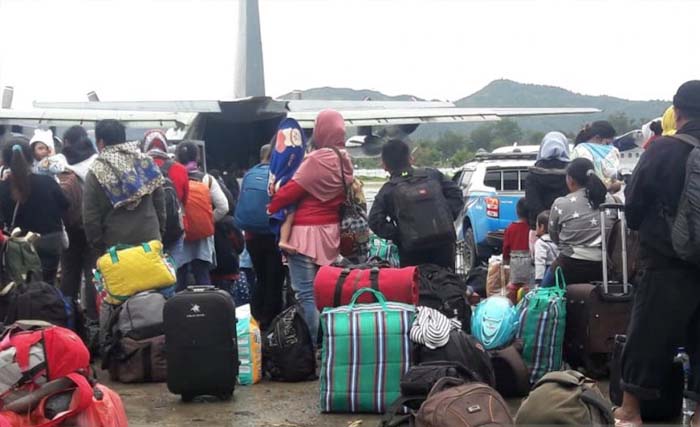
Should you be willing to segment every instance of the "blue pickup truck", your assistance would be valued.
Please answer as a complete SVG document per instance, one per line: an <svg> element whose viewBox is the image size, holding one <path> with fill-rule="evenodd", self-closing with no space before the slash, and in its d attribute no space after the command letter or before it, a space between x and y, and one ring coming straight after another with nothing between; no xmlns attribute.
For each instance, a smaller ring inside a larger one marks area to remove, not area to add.
<svg viewBox="0 0 700 427"><path fill-rule="evenodd" d="M517 201L524 196L526 179L529 167L534 164L539 146L513 146L497 148L491 153L482 152L477 154L474 159L458 170L453 179L463 190L465 205L455 224L458 238L456 266L459 274L466 277L471 269L486 261L492 255L501 253L504 229L517 218L516 211Z"/></svg>

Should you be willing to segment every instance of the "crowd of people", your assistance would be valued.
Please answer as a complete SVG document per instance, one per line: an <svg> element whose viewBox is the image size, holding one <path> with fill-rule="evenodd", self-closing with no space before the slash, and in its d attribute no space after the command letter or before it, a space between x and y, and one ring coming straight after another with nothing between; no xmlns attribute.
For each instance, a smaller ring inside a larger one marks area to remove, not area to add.
<svg viewBox="0 0 700 427"><path fill-rule="evenodd" d="M314 296L314 279L320 267L335 263L341 254L343 209L351 200L362 199L346 144L345 123L341 113L329 109L318 114L309 148L302 130L293 123L284 123L271 142L260 149L260 163L247 172L240 189L201 169L201 151L193 142L180 142L171 155L166 135L158 130L146 132L142 141L127 141L124 125L113 119L96 123L94 144L83 127L73 126L64 133L59 153L51 131L36 130L33 138L11 137L2 146L3 167L0 171L0 221L7 232L15 228L40 235L35 244L45 282L55 284L60 269L60 290L76 301L83 292L88 316L97 317L91 278L96 259L110 247L160 239L177 266L177 290L182 290L189 284L224 286L240 274L239 257L245 246L257 278L251 299L252 314L264 331L284 307L283 290L288 267L290 283L312 337L318 336L319 317ZM670 227L687 190L686 162L700 135L700 80L682 84L661 123L652 124L645 152L626 186L620 176L620 153L612 143L617 131L606 121L593 122L578 134L571 150L566 136L558 132L546 133L525 184L525 196L517 205L518 219L504 232L503 261L513 267L511 282L544 287L555 285L554 271L560 269L568 283L590 283L603 279L601 209L612 221L615 214L604 210L604 203L624 202L630 229L639 230L643 271L636 287L633 312L623 359L623 405L614 412L620 424L641 425L640 402L657 397L676 347L686 346L692 364L687 396L700 402L700 294L697 289L700 272L700 261L682 258L676 251ZM377 195L366 220L373 234L397 244L401 267L428 264L454 269L456 239L453 223L465 205L461 189L437 170L413 167L408 143L392 139L382 146L382 164L391 177ZM242 211L262 219L262 225L248 226L239 223ZM531 273L515 274L520 261L533 267Z"/></svg>

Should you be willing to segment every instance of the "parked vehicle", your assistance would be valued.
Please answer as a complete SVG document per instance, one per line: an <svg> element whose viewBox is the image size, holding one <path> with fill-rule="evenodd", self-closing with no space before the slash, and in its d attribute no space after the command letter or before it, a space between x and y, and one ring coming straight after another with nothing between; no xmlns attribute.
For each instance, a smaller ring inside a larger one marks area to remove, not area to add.
<svg viewBox="0 0 700 427"><path fill-rule="evenodd" d="M516 207L517 201L525 194L525 182L529 168L534 164L539 146L521 146L515 145L498 148L491 153L478 152L473 160L464 165L455 175L453 179L462 189L466 205L455 223L458 238L456 264L458 274L467 277L470 269L487 260L490 256L501 252L505 228L517 218Z"/></svg>

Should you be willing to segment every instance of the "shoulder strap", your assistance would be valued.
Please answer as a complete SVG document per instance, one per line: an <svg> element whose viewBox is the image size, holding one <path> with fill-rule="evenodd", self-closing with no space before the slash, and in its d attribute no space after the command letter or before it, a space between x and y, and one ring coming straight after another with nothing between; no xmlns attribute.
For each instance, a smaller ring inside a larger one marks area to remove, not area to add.
<svg viewBox="0 0 700 427"><path fill-rule="evenodd" d="M172 160L166 160L160 167L161 172L164 176L164 177L168 178L169 172L171 168L174 164L175 162Z"/></svg>
<svg viewBox="0 0 700 427"><path fill-rule="evenodd" d="M605 421L605 425L614 425L615 423L614 417L612 415L612 405L607 401L591 389L582 385L581 401L589 405L594 407L599 410Z"/></svg>
<svg viewBox="0 0 700 427"><path fill-rule="evenodd" d="M18 200L15 204L11 225L9 231L9 233L12 233L15 226L16 219L18 212L20 204L20 203Z"/></svg>
<svg viewBox="0 0 700 427"><path fill-rule="evenodd" d="M677 140L678 140L687 144L693 147L694 148L700 148L700 142L698 139L691 135L687 134L676 134L670 137Z"/></svg>
<svg viewBox="0 0 700 427"><path fill-rule="evenodd" d="M345 182L344 175L345 177L344 170L343 159L342 155L340 151L337 147L328 147L336 153L339 159L340 166L341 180L346 198L349 198L349 193L347 183Z"/></svg>

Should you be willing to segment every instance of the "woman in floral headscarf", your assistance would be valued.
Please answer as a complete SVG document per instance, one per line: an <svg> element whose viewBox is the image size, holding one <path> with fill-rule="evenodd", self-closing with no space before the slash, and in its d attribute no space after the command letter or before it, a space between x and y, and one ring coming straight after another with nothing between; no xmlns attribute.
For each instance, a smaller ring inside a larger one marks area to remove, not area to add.
<svg viewBox="0 0 700 427"><path fill-rule="evenodd" d="M83 218L87 240L96 249L101 252L112 246L119 244L136 245L149 240L160 240L165 228L165 205L162 187L164 180L158 168L150 157L141 152L139 142L126 142L124 125L115 120L102 120L96 124L95 137L100 153L90 168L85 179L83 201Z"/></svg>

